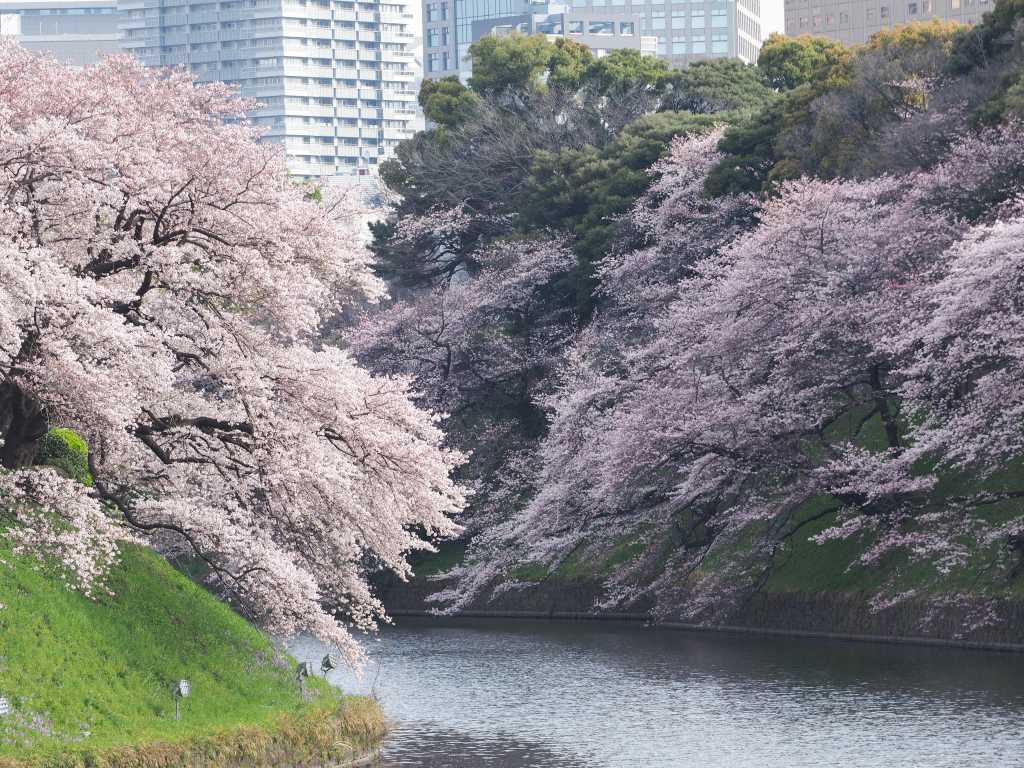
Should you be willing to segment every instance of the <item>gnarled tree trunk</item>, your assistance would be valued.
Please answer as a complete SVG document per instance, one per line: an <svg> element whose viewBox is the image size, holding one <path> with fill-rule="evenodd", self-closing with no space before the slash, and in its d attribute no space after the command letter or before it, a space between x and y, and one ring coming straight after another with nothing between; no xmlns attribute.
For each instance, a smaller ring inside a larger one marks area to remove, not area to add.
<svg viewBox="0 0 1024 768"><path fill-rule="evenodd" d="M35 460L40 441L47 431L48 425L46 416L41 404L14 382L7 381L0 383L0 436L3 440L3 444L0 448L0 465L9 469L14 469L30 465Z"/></svg>

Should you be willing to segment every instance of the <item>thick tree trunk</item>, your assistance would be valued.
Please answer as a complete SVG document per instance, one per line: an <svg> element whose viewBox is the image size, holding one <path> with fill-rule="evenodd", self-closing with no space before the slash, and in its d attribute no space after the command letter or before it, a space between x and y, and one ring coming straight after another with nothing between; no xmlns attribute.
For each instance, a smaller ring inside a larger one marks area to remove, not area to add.
<svg viewBox="0 0 1024 768"><path fill-rule="evenodd" d="M3 444L0 448L0 466L10 469L15 469L33 464L36 457L40 441L47 432L48 424L44 411L39 403L13 382L2 382L0 386L0 436L3 440Z"/></svg>
<svg viewBox="0 0 1024 768"><path fill-rule="evenodd" d="M890 407L889 398L889 393L883 388L882 373L879 365L874 365L871 371L871 384L876 405L884 427L889 448L901 448L899 430L896 412Z"/></svg>

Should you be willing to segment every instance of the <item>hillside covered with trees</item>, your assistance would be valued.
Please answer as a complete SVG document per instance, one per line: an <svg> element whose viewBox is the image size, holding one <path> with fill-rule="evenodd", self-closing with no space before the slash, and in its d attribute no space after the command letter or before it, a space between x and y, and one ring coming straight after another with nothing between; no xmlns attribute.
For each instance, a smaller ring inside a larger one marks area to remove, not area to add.
<svg viewBox="0 0 1024 768"><path fill-rule="evenodd" d="M624 50L596 60L570 42L514 37L488 39L473 47L474 74L467 87L453 79L425 83L419 98L434 126L402 145L381 175L397 196L393 216L373 229L378 274L389 284L391 299L369 310L346 341L364 364L381 373L411 376L419 404L442 413L450 446L472 457L458 472L471 493L462 521L469 549L454 564L439 603L454 611L512 587L592 564L605 581L602 607L621 607L652 600L659 615L714 622L771 580L783 564L791 572L826 550L841 572L862 573L876 610L913 598L964 609L965 631L999 620L999 599L1021 594L1024 520L1022 343L1024 339L1024 173L1022 7L1003 0L974 29L935 21L893 29L854 49L810 37L769 39L756 67L711 60L678 72Z"/></svg>

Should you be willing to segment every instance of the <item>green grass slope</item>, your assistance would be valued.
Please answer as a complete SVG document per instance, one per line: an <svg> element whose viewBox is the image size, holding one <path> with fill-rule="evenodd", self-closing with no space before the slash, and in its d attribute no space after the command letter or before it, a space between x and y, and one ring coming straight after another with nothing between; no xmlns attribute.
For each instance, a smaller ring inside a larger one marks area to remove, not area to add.
<svg viewBox="0 0 1024 768"><path fill-rule="evenodd" d="M295 682L294 661L280 654L264 635L153 552L139 547L124 547L122 560L107 580L112 595L93 600L63 588L58 573L0 549L0 694L12 701L13 712L0 720L0 767L19 759L42 765L255 765L261 760L252 750L269 755L290 740L295 749L307 749L299 758L322 759L335 741L370 743L383 732L383 722L375 703L345 699L321 682L312 680L312 701L304 702ZM174 721L173 683L182 678L191 680L192 697L182 700L181 722ZM341 728L336 720L341 711L351 720Z"/></svg>

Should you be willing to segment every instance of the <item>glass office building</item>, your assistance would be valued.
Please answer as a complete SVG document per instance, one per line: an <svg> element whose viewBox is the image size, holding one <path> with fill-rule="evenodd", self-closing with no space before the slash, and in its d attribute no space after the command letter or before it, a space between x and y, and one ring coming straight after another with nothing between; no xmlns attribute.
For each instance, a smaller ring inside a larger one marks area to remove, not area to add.
<svg viewBox="0 0 1024 768"><path fill-rule="evenodd" d="M977 23L983 15L994 8L995 0L862 0L785 0L785 33L792 36L807 34L828 37L847 44L864 43L875 33L898 25L937 18L969 24Z"/></svg>
<svg viewBox="0 0 1024 768"><path fill-rule="evenodd" d="M472 70L467 51L470 45L485 35L514 30L527 34L542 33L574 39L591 47L598 56L618 48L635 48L646 54L656 55L678 66L713 57L732 57L748 63L755 63L761 43L760 0L708 0L644 2L637 0L574 0L561 4L520 0L423 0L425 77L440 77L455 74L465 77Z"/></svg>

